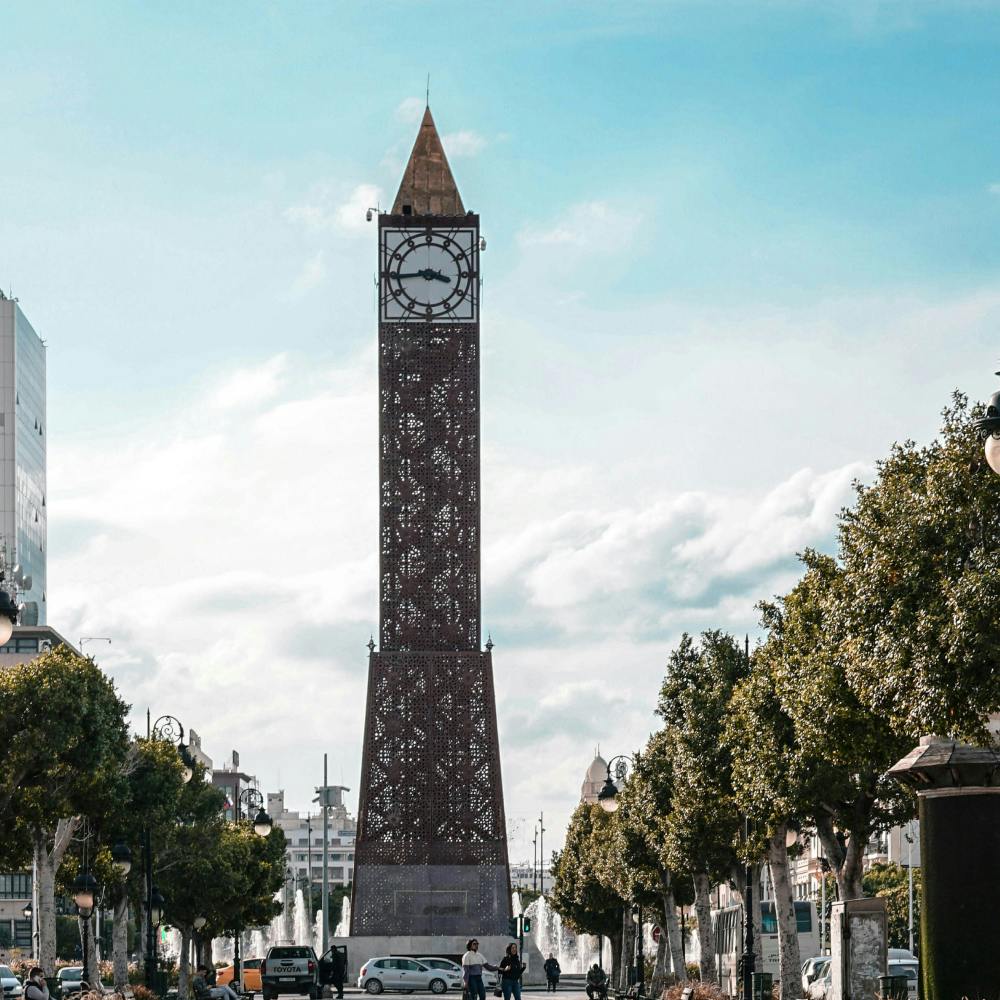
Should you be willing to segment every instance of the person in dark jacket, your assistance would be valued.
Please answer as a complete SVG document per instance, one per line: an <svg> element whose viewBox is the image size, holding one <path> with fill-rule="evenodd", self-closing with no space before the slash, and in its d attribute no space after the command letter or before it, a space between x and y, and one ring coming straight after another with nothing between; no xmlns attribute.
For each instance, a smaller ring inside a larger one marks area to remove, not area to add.
<svg viewBox="0 0 1000 1000"><path fill-rule="evenodd" d="M557 960L551 952L543 966L546 975L547 983L547 990L553 992L557 990L559 978L561 974L561 968Z"/></svg>
<svg viewBox="0 0 1000 1000"><path fill-rule="evenodd" d="M501 979L500 984L503 1000L511 1000L512 995L517 1000L521 1000L521 977L526 967L521 960L516 943L512 943L507 946L505 954L498 967Z"/></svg>
<svg viewBox="0 0 1000 1000"><path fill-rule="evenodd" d="M586 991L590 1000L606 1000L607 994L607 977L604 971L598 963L594 963L590 970L588 970Z"/></svg>

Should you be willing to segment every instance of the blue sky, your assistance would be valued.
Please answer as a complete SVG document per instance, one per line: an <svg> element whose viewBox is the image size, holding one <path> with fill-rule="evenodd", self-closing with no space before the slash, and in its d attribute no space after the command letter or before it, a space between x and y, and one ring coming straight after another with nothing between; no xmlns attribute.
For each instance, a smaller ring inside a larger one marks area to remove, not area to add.
<svg viewBox="0 0 1000 1000"><path fill-rule="evenodd" d="M0 286L12 289L49 348L51 622L69 634L113 634L102 660L131 701L181 713L220 758L234 745L270 788L280 783L301 808L316 777L301 764L329 749L347 785L357 788L366 640L375 623L374 228L363 221L369 203L391 200L415 133L425 85L466 204L481 213L489 245L484 261L484 623L494 632L508 809L513 818L546 810L555 844L596 743L613 753L643 741L666 655L682 629L754 627L753 604L794 580L794 552L808 544L829 546L836 509L894 439L929 436L952 387L986 396L1000 352L1000 3L465 3L441 2L90 4L4 3L0 103L6 154L0 181ZM265 727L267 750L247 737L248 722Z"/></svg>

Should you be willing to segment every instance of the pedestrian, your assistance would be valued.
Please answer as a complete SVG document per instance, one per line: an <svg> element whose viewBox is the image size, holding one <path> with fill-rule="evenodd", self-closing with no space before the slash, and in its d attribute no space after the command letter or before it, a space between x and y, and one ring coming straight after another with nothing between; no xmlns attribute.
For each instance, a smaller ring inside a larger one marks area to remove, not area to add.
<svg viewBox="0 0 1000 1000"><path fill-rule="evenodd" d="M491 971L497 971L497 967L488 963L479 952L479 941L474 938L467 941L467 950L462 959L463 978L464 988L468 995L468 1000L486 1000L486 989L482 974L484 969Z"/></svg>
<svg viewBox="0 0 1000 1000"><path fill-rule="evenodd" d="M507 946L504 957L501 961L499 967L501 978L501 988L503 1000L511 1000L512 994L515 1000L521 1000L521 977L526 967L521 960L516 943L512 943Z"/></svg>
<svg viewBox="0 0 1000 1000"><path fill-rule="evenodd" d="M550 953L543 966L546 975L547 983L547 991L556 992L558 985L558 981L561 974L561 968L557 959Z"/></svg>
<svg viewBox="0 0 1000 1000"><path fill-rule="evenodd" d="M336 996L339 1000L343 1000L344 992L343 994L346 971L346 948L342 949L336 946L332 949L331 962L331 984L336 990Z"/></svg>
<svg viewBox="0 0 1000 1000"><path fill-rule="evenodd" d="M47 983L42 969L36 966L30 969L28 980L24 989L24 997L28 1000L49 1000L49 992Z"/></svg>
<svg viewBox="0 0 1000 1000"><path fill-rule="evenodd" d="M208 986L208 968L204 965L198 965L192 984L195 1000L239 1000L238 996L229 985L215 986Z"/></svg>

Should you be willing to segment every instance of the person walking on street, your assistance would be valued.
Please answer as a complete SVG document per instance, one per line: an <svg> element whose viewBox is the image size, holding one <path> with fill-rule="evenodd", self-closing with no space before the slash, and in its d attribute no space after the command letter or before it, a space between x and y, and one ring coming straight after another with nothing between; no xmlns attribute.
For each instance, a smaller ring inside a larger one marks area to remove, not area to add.
<svg viewBox="0 0 1000 1000"><path fill-rule="evenodd" d="M504 957L501 961L499 967L501 978L500 986L504 1000L511 1000L512 994L515 1000L521 1000L521 977L526 967L521 960L516 943L512 943L507 946Z"/></svg>
<svg viewBox="0 0 1000 1000"><path fill-rule="evenodd" d="M38 967L32 967L29 973L29 977L25 985L24 992L24 997L28 1000L49 1000L50 996L47 983L42 969Z"/></svg>
<svg viewBox="0 0 1000 1000"><path fill-rule="evenodd" d="M547 991L555 992L558 987L558 981L561 974L561 968L557 960L551 952L543 966L546 975L547 983Z"/></svg>
<svg viewBox="0 0 1000 1000"><path fill-rule="evenodd" d="M489 964L479 952L479 940L472 938L467 943L467 950L462 959L463 979L465 991L468 996L468 1000L486 1000L486 989L482 974L484 969L491 971L497 971L497 967Z"/></svg>

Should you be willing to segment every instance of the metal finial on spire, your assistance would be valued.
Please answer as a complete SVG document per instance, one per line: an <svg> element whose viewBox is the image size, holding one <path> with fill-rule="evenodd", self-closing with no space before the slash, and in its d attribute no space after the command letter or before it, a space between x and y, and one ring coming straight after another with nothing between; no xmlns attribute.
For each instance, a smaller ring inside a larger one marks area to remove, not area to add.
<svg viewBox="0 0 1000 1000"><path fill-rule="evenodd" d="M486 651L490 652L495 644L492 641L491 635L492 634L488 633L488 638L485 647Z"/></svg>
<svg viewBox="0 0 1000 1000"><path fill-rule="evenodd" d="M426 90L425 103L425 107L429 107L429 93L430 77L430 73L427 74Z"/></svg>
<svg viewBox="0 0 1000 1000"><path fill-rule="evenodd" d="M370 639L367 645L368 648L371 654L374 652L375 646L373 635L370 635Z"/></svg>

